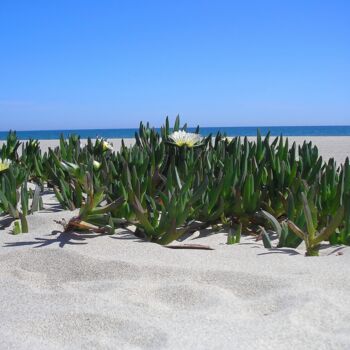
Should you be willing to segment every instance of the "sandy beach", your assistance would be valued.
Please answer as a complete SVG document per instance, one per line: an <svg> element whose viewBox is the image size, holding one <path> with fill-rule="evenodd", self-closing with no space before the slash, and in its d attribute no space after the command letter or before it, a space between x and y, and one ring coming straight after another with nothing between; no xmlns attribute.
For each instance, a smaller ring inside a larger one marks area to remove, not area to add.
<svg viewBox="0 0 350 350"><path fill-rule="evenodd" d="M30 234L11 235L11 226L0 232L0 349L294 349L350 349L350 247L323 245L319 257L305 258L302 245L297 249L264 249L262 242L252 237L243 237L240 244L226 245L227 234L223 232L215 234L208 230L196 233L183 242L209 245L214 250L171 249L137 239L130 231L118 230L114 236L91 234L62 233L62 227L53 220L70 219L76 213L61 210L51 193L44 195L44 210L28 217ZM307 139L317 144L324 159L333 157L340 163L350 154L350 137L312 137ZM42 149L55 145L58 141L40 141ZM117 150L121 140L111 140ZM289 137L299 143L306 138Z"/></svg>
<svg viewBox="0 0 350 350"><path fill-rule="evenodd" d="M308 1L0 1L1 64L0 85L0 350L350 350L350 0Z"/></svg>
<svg viewBox="0 0 350 350"><path fill-rule="evenodd" d="M350 155L350 136L319 136L315 137L301 136L290 136L288 138L291 145L295 141L298 145L302 144L305 140L310 141L318 147L320 154L324 159L328 159L332 157L339 163L344 162L345 158ZM47 151L49 147L53 148L59 145L59 140L40 140L40 146L43 152ZM108 139L112 143L115 150L119 150L121 143L121 139ZM125 145L131 145L136 141L133 139L124 139ZM256 137L248 137L248 139L252 141L256 140ZM82 144L86 143L86 139L82 139ZM3 142L4 141L0 141L0 148ZM275 139L271 136L271 140Z"/></svg>

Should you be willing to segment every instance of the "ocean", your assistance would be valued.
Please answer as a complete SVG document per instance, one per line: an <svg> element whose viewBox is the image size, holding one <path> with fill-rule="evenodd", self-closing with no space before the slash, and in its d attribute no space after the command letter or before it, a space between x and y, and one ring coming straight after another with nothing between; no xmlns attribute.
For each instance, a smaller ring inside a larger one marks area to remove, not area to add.
<svg viewBox="0 0 350 350"><path fill-rule="evenodd" d="M218 131L229 136L255 136L258 128L259 128L262 135L266 135L269 130L273 136L283 135L288 136L350 136L350 125L345 126L279 126L247 127L200 127L200 133L202 136L206 136L210 134L215 135ZM44 130L18 131L17 135L19 139L24 140L32 138L32 139L47 140L58 139L62 133L65 136L76 134L84 139L89 137L94 138L98 136L104 138L110 139L115 138L133 138L138 128L132 129L92 129L70 130ZM7 135L6 131L0 131L0 140L5 140ZM188 131L194 131L196 128L188 128Z"/></svg>

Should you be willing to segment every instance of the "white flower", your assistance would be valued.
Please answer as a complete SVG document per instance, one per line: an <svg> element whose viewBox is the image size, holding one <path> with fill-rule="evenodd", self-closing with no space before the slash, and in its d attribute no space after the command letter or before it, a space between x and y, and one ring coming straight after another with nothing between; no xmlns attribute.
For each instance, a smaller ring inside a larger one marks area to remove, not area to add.
<svg viewBox="0 0 350 350"><path fill-rule="evenodd" d="M95 160L93 162L93 166L95 170L99 170L101 166L101 163Z"/></svg>
<svg viewBox="0 0 350 350"><path fill-rule="evenodd" d="M103 151L105 151L109 150L113 151L113 147L111 143L110 143L105 140L103 140L102 143L102 147Z"/></svg>
<svg viewBox="0 0 350 350"><path fill-rule="evenodd" d="M169 137L176 145L181 147L182 146L192 147L194 146L201 141L201 136L198 134L194 133L190 133L180 130L182 131L176 131L172 133Z"/></svg>
<svg viewBox="0 0 350 350"><path fill-rule="evenodd" d="M11 160L7 159L3 159L5 160L0 160L0 172L2 172L8 169L11 163Z"/></svg>

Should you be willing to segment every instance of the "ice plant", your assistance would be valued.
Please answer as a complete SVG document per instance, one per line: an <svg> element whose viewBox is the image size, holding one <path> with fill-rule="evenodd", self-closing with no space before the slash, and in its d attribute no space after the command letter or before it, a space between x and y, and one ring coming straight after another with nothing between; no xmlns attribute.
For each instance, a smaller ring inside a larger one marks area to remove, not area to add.
<svg viewBox="0 0 350 350"><path fill-rule="evenodd" d="M324 227L320 230L317 230L317 222L314 222L311 209L306 196L303 191L301 194L303 205L303 209L305 217L306 225L306 229L305 231L300 228L294 223L290 220L287 222L290 229L299 237L304 240L306 248L306 256L319 256L319 246L322 241L330 240L329 238L341 224L342 220L344 216L344 206L340 206L336 212L333 218L329 222L328 226Z"/></svg>
<svg viewBox="0 0 350 350"><path fill-rule="evenodd" d="M8 169L11 163L11 161L7 159L3 160L1 160L0 163L0 173L3 172Z"/></svg>
<svg viewBox="0 0 350 350"><path fill-rule="evenodd" d="M239 243L240 234L253 234L263 239L265 247L285 247L296 248L304 240L308 255L317 255L323 241L328 241L332 244L350 244L350 159L339 165L332 158L326 163L320 155L317 147L306 141L299 147L281 136L271 140L269 132L263 139L258 130L256 141L238 137L230 138L218 131L216 135L200 136L198 127L190 133L177 116L174 125L170 127L168 118L159 131L148 124L140 124L139 131L135 133L135 144L129 147L123 141L119 150L112 150L112 144L105 138L88 139L87 144L81 144L79 136L60 137L59 146L42 153L38 141L33 140L23 143L21 153L17 153L19 143L14 132L10 133L6 141L0 148L0 216L7 215L15 222L14 232L27 231L26 216L42 207L41 193L53 190L62 208L72 210L81 208L79 215L70 220L65 229L94 231L105 234L114 232L115 227L123 228L136 227L135 235L156 243L166 245L199 230L231 230L227 244ZM270 241L277 236L278 242L277 246ZM32 191L32 186L37 184L36 191ZM0 219L0 227L5 224Z"/></svg>
<svg viewBox="0 0 350 350"><path fill-rule="evenodd" d="M188 147L193 147L199 144L201 140L201 136L198 134L194 133L190 133L180 130L182 131L176 131L169 135L169 139L173 142L172 143L179 147L187 146Z"/></svg>

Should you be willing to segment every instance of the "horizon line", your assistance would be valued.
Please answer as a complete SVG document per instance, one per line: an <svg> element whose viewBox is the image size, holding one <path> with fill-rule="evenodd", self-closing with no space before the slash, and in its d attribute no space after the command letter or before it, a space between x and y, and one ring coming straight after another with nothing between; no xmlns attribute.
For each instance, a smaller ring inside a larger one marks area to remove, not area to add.
<svg viewBox="0 0 350 350"><path fill-rule="evenodd" d="M199 129L212 128L218 129L223 128L257 128L255 129L264 128L280 128L303 127L350 127L350 124L320 124L318 125L312 124L308 125L268 125L246 126L200 126L201 125L194 126L187 126L188 129L195 129L199 126ZM80 128L62 129L28 129L24 130L12 129L0 130L0 133L7 133L11 131L16 132L40 132L51 131L55 132L62 131L83 131L92 130L90 131L99 130L138 130L139 126L135 127L110 128L84 128L78 129ZM164 126L151 126L150 128L159 129ZM148 123L145 121L144 125ZM169 128L172 129L172 127Z"/></svg>

